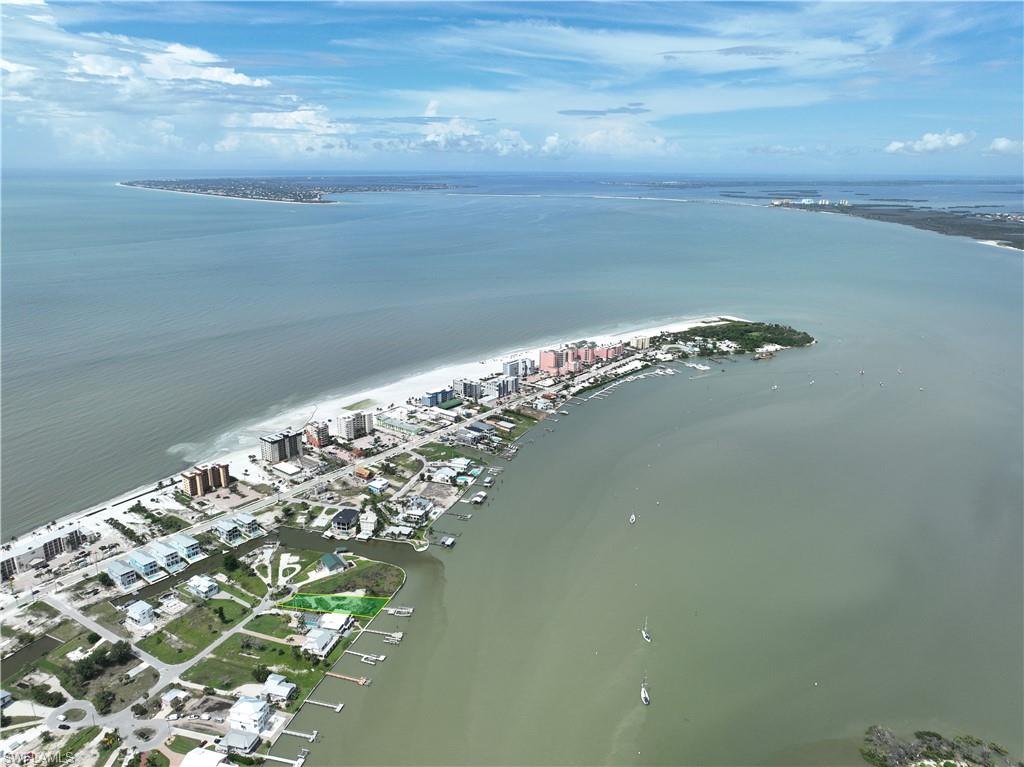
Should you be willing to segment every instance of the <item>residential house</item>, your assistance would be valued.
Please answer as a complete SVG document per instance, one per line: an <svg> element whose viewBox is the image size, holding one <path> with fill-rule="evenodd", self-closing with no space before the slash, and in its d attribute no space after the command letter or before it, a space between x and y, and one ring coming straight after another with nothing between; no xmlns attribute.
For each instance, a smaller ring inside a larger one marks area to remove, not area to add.
<svg viewBox="0 0 1024 767"><path fill-rule="evenodd" d="M127 619L137 626L145 626L154 622L154 611L151 605L144 601L138 600L128 605L126 609Z"/></svg>
<svg viewBox="0 0 1024 767"><path fill-rule="evenodd" d="M168 537L165 541L168 545L175 549L182 558L191 561L202 557L202 550L198 541L190 536L181 533L177 533Z"/></svg>
<svg viewBox="0 0 1024 767"><path fill-rule="evenodd" d="M295 693L297 688L294 683L287 682L286 678L282 674L271 673L267 678L264 684L264 694L268 695L272 701L288 701Z"/></svg>
<svg viewBox="0 0 1024 767"><path fill-rule="evenodd" d="M231 707L228 714L228 724L230 729L245 733L250 733L258 735L269 727L271 713L270 708L266 701L252 696L241 696Z"/></svg>
<svg viewBox="0 0 1024 767"><path fill-rule="evenodd" d="M217 594L221 590L216 581L205 575L196 575L189 578L186 584L187 589L194 595L203 599L209 599Z"/></svg>
<svg viewBox="0 0 1024 767"><path fill-rule="evenodd" d="M237 523L232 519L220 519L215 522L214 526L214 530L224 543L234 545L242 540L242 533Z"/></svg>
<svg viewBox="0 0 1024 767"><path fill-rule="evenodd" d="M252 537L260 535L263 531L258 522L252 515L245 513L240 513L231 518L245 535Z"/></svg>
<svg viewBox="0 0 1024 767"><path fill-rule="evenodd" d="M320 558L317 564L317 571L322 572L332 573L342 571L348 567L348 562L342 556L337 553L325 553Z"/></svg>
<svg viewBox="0 0 1024 767"><path fill-rule="evenodd" d="M370 493L374 495L381 495L390 489L390 484L387 479L379 478L371 481L366 485Z"/></svg>
<svg viewBox="0 0 1024 767"><path fill-rule="evenodd" d="M316 657L321 658L326 657L338 642L340 638L337 633L320 628L316 628L309 631L302 646L303 651L307 652Z"/></svg>
<svg viewBox="0 0 1024 767"><path fill-rule="evenodd" d="M169 572L174 572L184 567L186 563L175 549L160 541L153 541L144 548L160 565L163 568Z"/></svg>
<svg viewBox="0 0 1024 767"><path fill-rule="evenodd" d="M359 517L359 513L357 509L353 508L342 508L332 519L332 528L335 533L342 535L350 535L355 534Z"/></svg>
<svg viewBox="0 0 1024 767"><path fill-rule="evenodd" d="M140 549L132 551L128 555L128 562L142 577L148 580L157 576L160 571L160 565L158 561L144 549Z"/></svg>
<svg viewBox="0 0 1024 767"><path fill-rule="evenodd" d="M124 590L127 590L139 580L139 575L137 571L122 560L115 560L106 567L106 574L114 581L115 585Z"/></svg>

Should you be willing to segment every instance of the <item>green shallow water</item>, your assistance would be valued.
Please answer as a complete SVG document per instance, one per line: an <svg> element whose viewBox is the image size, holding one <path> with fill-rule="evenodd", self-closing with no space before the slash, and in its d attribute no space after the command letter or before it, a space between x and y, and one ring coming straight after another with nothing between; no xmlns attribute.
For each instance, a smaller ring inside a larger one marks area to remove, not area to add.
<svg viewBox="0 0 1024 767"><path fill-rule="evenodd" d="M316 698L346 702L342 715L307 706L293 727L323 733L311 750L311 764L529 764L812 765L858 764L859 737L870 724L976 735L1020 750L1022 712L1020 264L968 243L901 232L931 260L922 273L876 262L877 249L864 247L861 264L867 271L841 286L842 299L809 298L819 311L799 324L821 339L813 348L786 352L770 362L729 361L696 381L691 370L623 385L611 397L571 408L550 433L538 428L470 523L446 519L438 526L463 532L455 549L407 557L408 583L395 602L417 607L411 620L381 617L373 627L407 631L397 648L361 639L356 648L389 656L372 670L348 656L339 667L374 677L368 689L328 679ZM293 757L301 743L285 737L272 753ZM638 691L646 672L653 705L642 707ZM655 642L646 646L637 631L647 615Z"/></svg>

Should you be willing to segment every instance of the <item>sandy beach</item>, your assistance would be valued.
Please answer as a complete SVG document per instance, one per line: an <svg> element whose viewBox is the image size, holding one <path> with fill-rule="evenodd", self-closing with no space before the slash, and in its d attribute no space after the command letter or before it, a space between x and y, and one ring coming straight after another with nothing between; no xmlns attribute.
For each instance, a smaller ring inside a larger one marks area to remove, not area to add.
<svg viewBox="0 0 1024 767"><path fill-rule="evenodd" d="M181 190L165 189L121 182L115 182L115 186L131 189L140 189L150 191L214 198L272 203L276 204L313 206L320 205L332 205L343 204L342 201L332 200L317 202L306 202L291 200L275 200L256 198L241 197L229 195L222 195L204 192L193 192Z"/></svg>

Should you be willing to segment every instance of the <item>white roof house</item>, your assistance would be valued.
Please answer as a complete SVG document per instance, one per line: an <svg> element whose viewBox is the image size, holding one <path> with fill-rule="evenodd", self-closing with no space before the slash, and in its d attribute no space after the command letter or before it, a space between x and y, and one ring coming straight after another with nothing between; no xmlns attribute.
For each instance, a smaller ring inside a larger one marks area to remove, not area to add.
<svg viewBox="0 0 1024 767"><path fill-rule="evenodd" d="M267 678L264 684L264 693L276 700L288 700L295 692L297 686L293 683L287 682L286 678L280 674L272 673Z"/></svg>
<svg viewBox="0 0 1024 767"><path fill-rule="evenodd" d="M326 630L321 628L317 628L309 631L306 636L302 649L318 657L325 657L331 650L339 640L339 636L335 632Z"/></svg>
<svg viewBox="0 0 1024 767"><path fill-rule="evenodd" d="M202 748L196 748L186 754L178 767L219 767L224 764L227 758L226 754L217 753L217 752Z"/></svg>
<svg viewBox="0 0 1024 767"><path fill-rule="evenodd" d="M257 735L267 729L270 717L270 708L266 701L255 697L247 696L242 696L232 705L228 715L228 722L230 729Z"/></svg>
<svg viewBox="0 0 1024 767"><path fill-rule="evenodd" d="M187 699L191 696L185 691L178 688L170 689L162 695L160 699L162 704L166 706L172 706L175 700L182 698Z"/></svg>
<svg viewBox="0 0 1024 767"><path fill-rule="evenodd" d="M325 613L320 616L319 623L319 627L324 630L337 632L343 631L349 627L354 620L350 615L343 613Z"/></svg>
<svg viewBox="0 0 1024 767"><path fill-rule="evenodd" d="M194 595L204 599L208 599L217 594L221 590L216 581L205 575L194 575L187 582L187 588Z"/></svg>
<svg viewBox="0 0 1024 767"><path fill-rule="evenodd" d="M154 612L152 606L144 601L141 600L131 603L126 609L127 618L137 625L142 626L153 622L154 618Z"/></svg>

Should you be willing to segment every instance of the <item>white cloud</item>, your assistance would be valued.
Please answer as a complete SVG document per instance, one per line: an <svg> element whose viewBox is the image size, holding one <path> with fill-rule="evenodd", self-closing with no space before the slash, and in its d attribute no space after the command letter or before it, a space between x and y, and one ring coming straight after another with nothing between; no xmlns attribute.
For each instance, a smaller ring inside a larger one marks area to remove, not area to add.
<svg viewBox="0 0 1024 767"><path fill-rule="evenodd" d="M922 154L940 152L958 148L966 145L974 139L974 133L952 133L948 130L942 133L925 133L919 140L903 141L892 141L884 149L885 153L896 154Z"/></svg>
<svg viewBox="0 0 1024 767"><path fill-rule="evenodd" d="M439 104L438 100L434 99L430 99L425 109L423 115L429 117L433 117L437 116L438 112Z"/></svg>
<svg viewBox="0 0 1024 767"><path fill-rule="evenodd" d="M202 49L171 43L165 46L162 51L144 52L145 62L140 65L140 71L148 77L159 80L202 80L236 86L263 87L270 85L270 81L263 78L252 78L229 67L208 65L222 61L218 57Z"/></svg>
<svg viewBox="0 0 1024 767"><path fill-rule="evenodd" d="M991 154L1008 155L1014 155L1022 153L1022 142L1005 137L1000 137L993 139L986 151Z"/></svg>
<svg viewBox="0 0 1024 767"><path fill-rule="evenodd" d="M124 78L131 77L135 72L134 67L117 58L100 54L81 54L75 51L72 55L72 61L65 71L70 74L81 74L101 77Z"/></svg>

